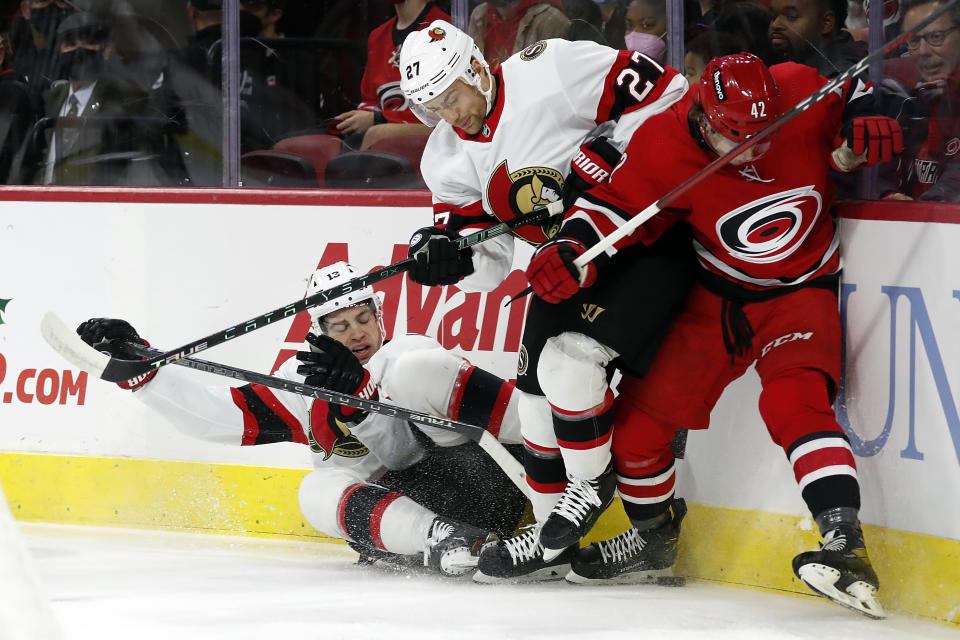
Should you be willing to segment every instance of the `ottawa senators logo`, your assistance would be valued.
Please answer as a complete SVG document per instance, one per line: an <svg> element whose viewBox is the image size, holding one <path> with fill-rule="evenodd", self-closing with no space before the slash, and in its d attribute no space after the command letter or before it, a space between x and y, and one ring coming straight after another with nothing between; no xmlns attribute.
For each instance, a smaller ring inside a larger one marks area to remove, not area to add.
<svg viewBox="0 0 960 640"><path fill-rule="evenodd" d="M518 376L525 375L527 371L529 362L529 358L527 350L525 345L521 345L519 352L518 359L518 368L517 372Z"/></svg>
<svg viewBox="0 0 960 640"><path fill-rule="evenodd" d="M505 159L492 173L487 186L487 198L494 215L501 221L506 222L516 217L528 214L538 205L545 205L560 199L563 183L563 177L559 171L546 167L526 167L511 173ZM514 231L516 235L534 246L538 246L555 236L560 226L560 220L552 219L540 227L526 226L520 227Z"/></svg>
<svg viewBox="0 0 960 640"><path fill-rule="evenodd" d="M331 455L336 455L349 458L358 458L368 454L369 450L341 421L337 420L333 413L329 409L328 403L315 399L310 412L310 427L308 431L308 441L311 451L318 454L323 454L323 460L329 459Z"/></svg>
<svg viewBox="0 0 960 640"><path fill-rule="evenodd" d="M524 61L530 61L541 55L546 48L547 44L545 41L541 40L525 48L521 53L520 58Z"/></svg>
<svg viewBox="0 0 960 640"><path fill-rule="evenodd" d="M726 214L717 221L716 228L719 240L729 254L742 261L759 264L776 262L792 254L802 243L813 228L822 208L821 196L812 185L774 194L754 201Z"/></svg>
<svg viewBox="0 0 960 640"><path fill-rule="evenodd" d="M428 35L430 38L431 42L436 42L441 40L445 38L446 34L442 28L438 27L434 27L428 31Z"/></svg>

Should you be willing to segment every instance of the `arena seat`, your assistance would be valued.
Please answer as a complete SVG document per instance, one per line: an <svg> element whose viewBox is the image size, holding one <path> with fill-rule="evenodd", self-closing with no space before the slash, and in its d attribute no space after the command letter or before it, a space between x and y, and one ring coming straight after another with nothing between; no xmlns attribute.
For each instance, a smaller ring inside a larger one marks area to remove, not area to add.
<svg viewBox="0 0 960 640"><path fill-rule="evenodd" d="M309 161L315 170L318 185L322 187L325 183L325 173L328 162L342 152L343 146L340 138L326 134L308 134L286 138L277 142L273 147L273 151L299 156Z"/></svg>
<svg viewBox="0 0 960 640"><path fill-rule="evenodd" d="M420 165L424 149L430 135L420 135L398 136L385 139L373 144L368 151L394 155L407 159L412 165L416 171L418 179L422 180L422 175L420 169ZM421 186L425 189L425 184Z"/></svg>
<svg viewBox="0 0 960 640"><path fill-rule="evenodd" d="M394 155L369 151L342 154L330 160L326 167L325 184L326 188L353 189L413 189L420 188L422 184L411 162L404 158Z"/></svg>
<svg viewBox="0 0 960 640"><path fill-rule="evenodd" d="M315 170L309 160L298 155L282 153L275 151L253 151L244 154L241 158L241 174L244 185L251 187L302 188L315 188L319 186Z"/></svg>

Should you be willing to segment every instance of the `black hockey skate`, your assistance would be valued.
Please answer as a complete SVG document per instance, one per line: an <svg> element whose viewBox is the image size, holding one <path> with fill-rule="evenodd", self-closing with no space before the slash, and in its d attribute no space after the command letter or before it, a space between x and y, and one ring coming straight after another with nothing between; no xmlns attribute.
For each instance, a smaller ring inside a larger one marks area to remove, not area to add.
<svg viewBox="0 0 960 640"><path fill-rule="evenodd" d="M546 581L562 579L569 570L575 547L564 550L550 561L544 559L543 548L540 542L540 526L532 525L519 535L487 546L481 552L478 564L478 570L473 577L474 581L482 583L494 583L509 582L513 583Z"/></svg>
<svg viewBox="0 0 960 640"><path fill-rule="evenodd" d="M681 586L686 582L683 577L674 576L673 568L676 558L681 522L687 511L684 499L674 499L671 506L672 514L669 520L652 529L642 531L632 528L614 538L594 543L579 550L572 560L571 570L566 577L567 581L580 584L657 584L665 586Z"/></svg>
<svg viewBox="0 0 960 640"><path fill-rule="evenodd" d="M423 559L423 565L439 571L443 575L453 577L460 576L476 568L480 551L484 544L496 539L495 535L471 525L448 520L438 516L431 525L425 544Z"/></svg>
<svg viewBox="0 0 960 640"><path fill-rule="evenodd" d="M597 478L590 480L583 480L569 477L567 486L543 525L540 534L540 542L544 549L544 559L550 560L577 543L587 534L598 518L611 503L614 497L617 481L611 465Z"/></svg>
<svg viewBox="0 0 960 640"><path fill-rule="evenodd" d="M868 557L860 526L842 524L826 532L820 550L804 552L795 557L792 562L794 573L816 593L838 604L875 619L885 618L886 614L876 597L879 581Z"/></svg>

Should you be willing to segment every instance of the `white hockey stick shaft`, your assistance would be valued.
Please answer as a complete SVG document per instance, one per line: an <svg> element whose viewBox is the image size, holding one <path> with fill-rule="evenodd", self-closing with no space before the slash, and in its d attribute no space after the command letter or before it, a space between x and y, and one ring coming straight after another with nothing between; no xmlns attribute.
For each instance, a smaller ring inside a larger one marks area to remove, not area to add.
<svg viewBox="0 0 960 640"><path fill-rule="evenodd" d="M958 0L948 0L942 6L916 25L912 31L905 32L890 41L823 85L754 135L736 146L726 154L720 156L660 199L626 222L578 257L573 263L582 270L587 263L633 231L681 196L689 191L760 140L765 138L782 127L788 122L836 90L851 78L861 73L874 61L896 48L951 9Z"/></svg>

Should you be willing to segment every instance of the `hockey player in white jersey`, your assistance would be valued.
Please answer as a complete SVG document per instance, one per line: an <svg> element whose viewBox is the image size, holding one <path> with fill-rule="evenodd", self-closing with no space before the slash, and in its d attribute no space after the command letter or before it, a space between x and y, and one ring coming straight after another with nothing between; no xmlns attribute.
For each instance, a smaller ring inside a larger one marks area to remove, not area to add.
<svg viewBox="0 0 960 640"><path fill-rule="evenodd" d="M615 50L590 42L540 41L507 59L499 68L490 69L470 37L446 22L438 21L406 38L400 54L401 88L422 121L435 127L423 153L421 171L433 197L434 224L412 234L409 253L417 262L408 275L419 284L456 286L465 291L489 290L500 284L511 269L515 237L506 235L459 251L454 243L458 236L523 215L558 198L571 204L581 192L607 181L619 162L620 152L642 123L680 99L688 86L682 75L636 52ZM618 274L562 309L538 299L532 300L522 342L517 383L524 443L524 463L537 526L517 537L485 548L476 579L489 581L562 578L578 542L613 498L615 482L611 467L612 395L608 382L615 367L641 377L674 311L678 309L691 283L694 264L685 231L677 227L653 245L619 257L609 270ZM513 234L536 247L546 243L557 231L559 217L541 226L520 226Z"/></svg>
<svg viewBox="0 0 960 640"><path fill-rule="evenodd" d="M310 445L316 468L303 479L298 499L305 518L317 529L349 541L364 561L387 561L398 565L425 564L447 575L460 575L476 567L478 549L489 540L513 534L527 500L482 449L459 434L252 384L236 387L197 384L195 374L173 366L118 386L137 391L136 397L160 412L188 434L219 442L251 444L291 441ZM281 366L279 375L287 379L484 426L507 442L519 443L517 401L512 384L474 366L424 335L405 335L385 343L380 299L370 286L310 309L312 324L304 349ZM114 319L90 319L77 329L85 343L125 358L124 341L144 342L128 322ZM347 263L341 262L317 270L311 277L307 295L336 286L361 275Z"/></svg>

